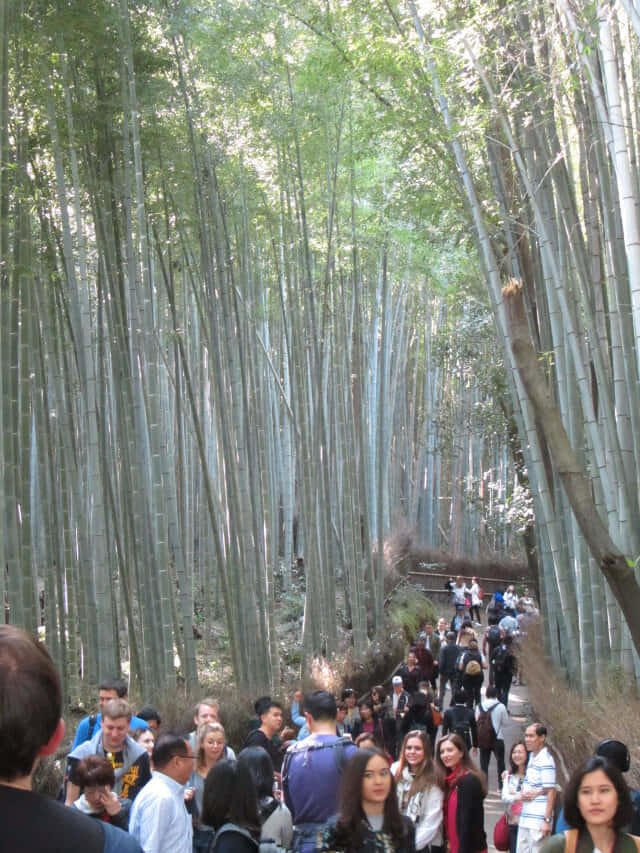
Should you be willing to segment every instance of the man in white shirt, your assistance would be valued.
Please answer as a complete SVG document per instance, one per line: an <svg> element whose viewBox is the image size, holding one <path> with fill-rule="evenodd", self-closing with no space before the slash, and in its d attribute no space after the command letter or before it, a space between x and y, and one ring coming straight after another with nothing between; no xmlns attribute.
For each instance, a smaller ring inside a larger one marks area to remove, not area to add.
<svg viewBox="0 0 640 853"><path fill-rule="evenodd" d="M131 811L129 831L139 842L145 853L192 853L192 820L185 807L184 800L184 787L194 768L194 755L188 737L168 732L160 735L155 745L152 756L154 771L151 779L136 798Z"/></svg>
<svg viewBox="0 0 640 853"><path fill-rule="evenodd" d="M522 790L523 807L518 824L517 853L537 853L542 841L548 837L552 830L553 812L556 793L555 761L546 747L547 728L540 724L532 724L525 731L525 744L530 754Z"/></svg>

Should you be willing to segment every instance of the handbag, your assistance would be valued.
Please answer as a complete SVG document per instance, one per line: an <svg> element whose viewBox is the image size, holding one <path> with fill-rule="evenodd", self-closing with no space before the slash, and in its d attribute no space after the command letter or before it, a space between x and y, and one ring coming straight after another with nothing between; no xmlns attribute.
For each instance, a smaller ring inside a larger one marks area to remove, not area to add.
<svg viewBox="0 0 640 853"><path fill-rule="evenodd" d="M506 812L499 820L494 827L493 842L496 849L504 852L509 850L509 831L507 821Z"/></svg>

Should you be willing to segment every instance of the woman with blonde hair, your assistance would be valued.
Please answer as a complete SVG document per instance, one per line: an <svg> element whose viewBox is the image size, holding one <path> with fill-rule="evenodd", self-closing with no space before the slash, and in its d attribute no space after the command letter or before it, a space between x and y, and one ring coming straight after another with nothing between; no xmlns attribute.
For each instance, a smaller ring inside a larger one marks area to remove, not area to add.
<svg viewBox="0 0 640 853"><path fill-rule="evenodd" d="M226 743L225 730L219 722L206 723L199 728L197 733L198 743L195 766L185 789L185 800L194 820L194 850L207 850L213 836L212 828L201 822L205 781L210 771L218 762L226 759L225 747Z"/></svg>
<svg viewBox="0 0 640 853"><path fill-rule="evenodd" d="M398 803L401 813L410 818L415 828L415 846L417 851L431 850L431 853L439 853L442 849L442 817L443 795L440 779L440 773L432 759L431 740L427 732L416 729L408 732L403 741L399 760L391 767L394 773Z"/></svg>

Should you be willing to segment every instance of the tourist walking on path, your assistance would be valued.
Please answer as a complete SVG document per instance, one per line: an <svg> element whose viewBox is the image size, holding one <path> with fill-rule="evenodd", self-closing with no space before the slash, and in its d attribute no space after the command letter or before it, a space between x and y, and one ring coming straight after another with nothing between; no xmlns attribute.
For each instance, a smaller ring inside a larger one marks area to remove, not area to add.
<svg viewBox="0 0 640 853"><path fill-rule="evenodd" d="M492 753L495 755L498 779L500 780L505 770L505 753L504 728L508 721L508 714L506 708L497 698L497 692L495 687L489 686L486 691L485 699L479 703L476 709L476 717L478 744L480 751L480 766L483 772L488 776L490 758Z"/></svg>
<svg viewBox="0 0 640 853"><path fill-rule="evenodd" d="M491 667L498 698L503 703L506 708L508 704L509 693L514 675L517 669L517 662L512 650L513 646L513 638L508 634L503 637L499 644L492 653L491 658Z"/></svg>
<svg viewBox="0 0 640 853"><path fill-rule="evenodd" d="M464 741L467 749L477 748L477 726L474 711L466 705L466 694L460 687L454 691L454 703L450 708L446 710L443 716L442 727L442 732L444 736L450 733L459 735Z"/></svg>
<svg viewBox="0 0 640 853"><path fill-rule="evenodd" d="M480 609L482 605L483 592L478 582L478 578L473 576L470 590L471 598L471 602L470 613L472 620L481 625L481 614Z"/></svg>
<svg viewBox="0 0 640 853"><path fill-rule="evenodd" d="M552 823L556 789L556 781L555 762L546 746L547 728L541 724L532 724L525 730L525 744L530 753L524 782L522 788L523 807L519 822L517 846L517 853L537 853L543 840L550 834Z"/></svg>
<svg viewBox="0 0 640 853"><path fill-rule="evenodd" d="M486 665L478 648L478 644L476 639L471 639L467 649L461 656L459 667L461 678L461 685L465 692L468 707L472 708L480 702L482 685L484 678L484 668Z"/></svg>
<svg viewBox="0 0 640 853"><path fill-rule="evenodd" d="M393 780L387 760L380 751L360 749L350 759L345 769L338 816L331 819L319 836L315 851L344 851L350 853L414 853L414 828L410 819L400 814Z"/></svg>
<svg viewBox="0 0 640 853"><path fill-rule="evenodd" d="M517 741L511 748L509 756L509 769L502 774L502 789L501 798L507 807L507 821L509 832L509 853L516 853L518 826L520 816L522 809L522 791L528 758L528 753L524 741Z"/></svg>
<svg viewBox="0 0 640 853"><path fill-rule="evenodd" d="M440 678L438 699L440 708L443 707L444 696L448 683L453 695L459 680L459 673L457 669L457 662L461 651L456 642L456 634L451 631L446 634L446 643L441 649L439 660L439 674Z"/></svg>
<svg viewBox="0 0 640 853"><path fill-rule="evenodd" d="M484 813L483 802L487 793L486 778L472 761L462 738L454 733L443 738L438 742L436 758L437 764L444 776L443 832L449 853L478 853L486 850L487 846L484 824Z"/></svg>
<svg viewBox="0 0 640 853"><path fill-rule="evenodd" d="M395 777L398 802L402 814L410 818L415 827L415 846L417 851L427 850L431 853L442 853L442 818L443 794L439 779L439 775L432 759L431 740L424 731L415 730L409 732L404 740L399 761L390 768Z"/></svg>
<svg viewBox="0 0 640 853"><path fill-rule="evenodd" d="M628 826L632 817L632 806L629 792L621 772L616 766L600 756L593 756L574 773L565 791L564 804L565 816L572 829L565 833L555 835L545 841L541 848L541 853L589 853L593 851L614 851L618 853L637 853L636 839L622 830Z"/></svg>

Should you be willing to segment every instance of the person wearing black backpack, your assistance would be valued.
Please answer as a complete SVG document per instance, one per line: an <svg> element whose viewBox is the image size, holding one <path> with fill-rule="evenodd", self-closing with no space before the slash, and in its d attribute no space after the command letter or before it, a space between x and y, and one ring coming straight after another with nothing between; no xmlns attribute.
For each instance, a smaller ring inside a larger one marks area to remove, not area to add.
<svg viewBox="0 0 640 853"><path fill-rule="evenodd" d="M476 719L473 710L467 706L466 701L467 697L463 689L459 688L454 691L454 704L450 708L446 710L443 716L442 729L442 735L453 734L457 734L462 738L469 749L477 750L478 744Z"/></svg>
<svg viewBox="0 0 640 853"><path fill-rule="evenodd" d="M513 638L507 634L499 645L494 651L491 658L491 664L494 675L494 680L498 698L507 709L508 701L509 693L514 673L516 669L516 660L513 654L512 649Z"/></svg>
<svg viewBox="0 0 640 853"><path fill-rule="evenodd" d="M478 744L480 751L480 767L487 777L492 752L496 757L498 780L498 789L505 769L505 758L504 727L508 720L507 708L497 699L497 689L493 686L487 686L485 700L476 707L476 717Z"/></svg>
<svg viewBox="0 0 640 853"><path fill-rule="evenodd" d="M495 683L494 678L494 671L491 662L495 650L500 644L504 635L498 624L498 618L495 613L488 616L488 626L483 635L482 646L482 651L485 659L489 661L489 668L488 672L489 684L493 685Z"/></svg>

